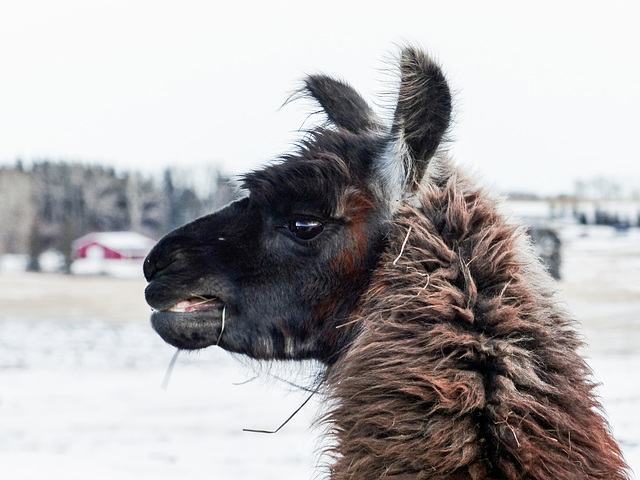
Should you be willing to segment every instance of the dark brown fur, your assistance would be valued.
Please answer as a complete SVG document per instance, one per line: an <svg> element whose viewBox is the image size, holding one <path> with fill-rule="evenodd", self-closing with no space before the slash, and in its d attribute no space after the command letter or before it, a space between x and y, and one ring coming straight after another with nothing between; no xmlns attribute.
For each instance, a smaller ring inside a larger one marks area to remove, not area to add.
<svg viewBox="0 0 640 480"><path fill-rule="evenodd" d="M576 352L581 345L571 318L560 306L517 228L497 214L497 205L488 195L458 178L456 171L447 164L444 174L421 193L419 209L404 205L394 223L390 247L384 254L357 314L351 321L361 331L341 360L327 371L327 387L336 407L325 417L336 440L331 480L382 478L449 479L625 479L625 466L593 391L589 368Z"/></svg>

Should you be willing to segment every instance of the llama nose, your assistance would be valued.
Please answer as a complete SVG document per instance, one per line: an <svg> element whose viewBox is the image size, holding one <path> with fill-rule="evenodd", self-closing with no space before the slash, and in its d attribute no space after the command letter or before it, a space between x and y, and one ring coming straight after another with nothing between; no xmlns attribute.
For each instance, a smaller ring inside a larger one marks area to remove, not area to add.
<svg viewBox="0 0 640 480"><path fill-rule="evenodd" d="M147 281L151 281L155 276L158 270L155 261L151 260L151 255L148 255L145 259L143 266L143 270L144 276Z"/></svg>
<svg viewBox="0 0 640 480"><path fill-rule="evenodd" d="M145 277L147 281L151 281L161 270L167 266L168 262L162 260L163 256L161 252L160 244L157 244L146 257L143 266L143 272Z"/></svg>
<svg viewBox="0 0 640 480"><path fill-rule="evenodd" d="M167 251L163 241L161 240L151 251L146 258L143 265L143 272L147 281L151 281L155 277L170 264L174 261L174 259L171 251Z"/></svg>
<svg viewBox="0 0 640 480"><path fill-rule="evenodd" d="M181 264L184 263L185 257L184 249L178 247L172 242L161 240L151 251L146 258L143 265L143 272L147 281L150 281L158 276L171 265L175 263Z"/></svg>

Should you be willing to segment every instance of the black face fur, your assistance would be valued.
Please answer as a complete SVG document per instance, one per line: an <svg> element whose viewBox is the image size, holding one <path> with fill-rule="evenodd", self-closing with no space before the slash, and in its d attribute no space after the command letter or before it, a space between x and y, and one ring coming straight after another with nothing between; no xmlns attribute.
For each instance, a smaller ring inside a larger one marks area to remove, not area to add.
<svg viewBox="0 0 640 480"><path fill-rule="evenodd" d="M286 156L278 163L244 177L248 197L171 232L156 245L145 261L146 300L154 310L151 324L164 340L181 349L196 349L218 344L222 348L260 359L316 359L331 364L348 345L354 333L353 325L346 325L367 286L385 242L387 228L400 199L416 189L449 124L451 101L446 81L437 66L421 52L409 48L401 54L401 82L393 126L385 127L355 90L345 84L324 76L312 76L306 80L306 91L323 107L332 126L313 131L295 155Z"/></svg>

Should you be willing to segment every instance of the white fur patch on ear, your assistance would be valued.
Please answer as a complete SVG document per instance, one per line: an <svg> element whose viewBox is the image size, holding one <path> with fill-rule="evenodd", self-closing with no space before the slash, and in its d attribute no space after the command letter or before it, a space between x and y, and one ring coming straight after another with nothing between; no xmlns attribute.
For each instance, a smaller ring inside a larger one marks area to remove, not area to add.
<svg viewBox="0 0 640 480"><path fill-rule="evenodd" d="M387 145L383 154L377 163L375 174L380 186L380 197L383 203L387 203L389 213L391 216L396 212L400 205L407 190L408 170L408 163L410 160L410 153L405 142L402 140L404 132L400 131L398 137L390 141Z"/></svg>

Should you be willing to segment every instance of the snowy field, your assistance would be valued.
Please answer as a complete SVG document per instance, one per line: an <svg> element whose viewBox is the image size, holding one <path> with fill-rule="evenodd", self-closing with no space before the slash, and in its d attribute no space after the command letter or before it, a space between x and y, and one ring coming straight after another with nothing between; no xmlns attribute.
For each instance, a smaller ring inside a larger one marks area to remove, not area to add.
<svg viewBox="0 0 640 480"><path fill-rule="evenodd" d="M10 480L135 479L312 479L317 468L320 430L311 426L323 402L320 398L309 403L282 431L272 435L243 432L242 428L275 429L306 399L307 394L274 377L283 376L308 386L315 369L311 364L293 371L279 367L260 370L216 349L180 355L166 390L160 387L174 350L160 341L148 325L148 310L143 300L144 281L51 275L0 273L0 476ZM564 230L563 279L558 286L570 309L581 319L588 346L584 353L602 384L600 393L616 436L633 468L640 473L640 231L620 235L609 229L571 227Z"/></svg>

